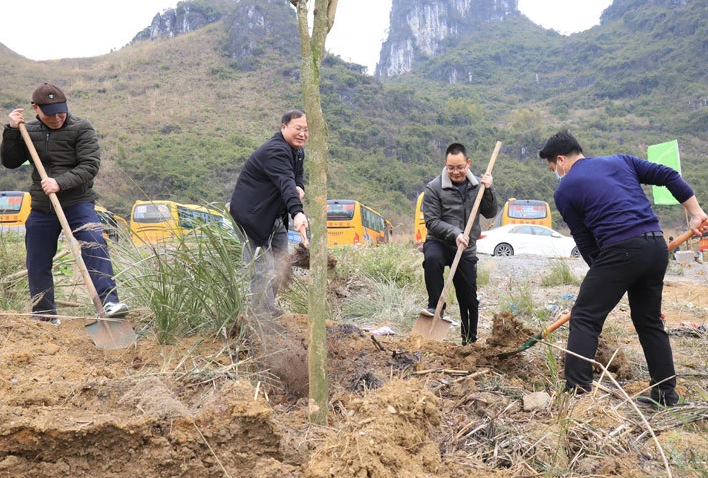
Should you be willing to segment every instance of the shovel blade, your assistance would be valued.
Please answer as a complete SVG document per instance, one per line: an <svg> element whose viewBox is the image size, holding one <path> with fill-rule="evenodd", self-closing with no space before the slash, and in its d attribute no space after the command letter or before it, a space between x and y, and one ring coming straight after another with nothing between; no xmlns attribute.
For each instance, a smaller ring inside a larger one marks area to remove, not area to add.
<svg viewBox="0 0 708 478"><path fill-rule="evenodd" d="M136 337L131 325L128 321L121 319L117 320L99 320L85 326L88 333L95 345L100 348L110 350L130 347L135 341Z"/></svg>
<svg viewBox="0 0 708 478"><path fill-rule="evenodd" d="M418 318L411 333L413 334L417 334L427 339L432 340L441 341L445 339L451 326L451 322L443 318L429 317L419 314Z"/></svg>

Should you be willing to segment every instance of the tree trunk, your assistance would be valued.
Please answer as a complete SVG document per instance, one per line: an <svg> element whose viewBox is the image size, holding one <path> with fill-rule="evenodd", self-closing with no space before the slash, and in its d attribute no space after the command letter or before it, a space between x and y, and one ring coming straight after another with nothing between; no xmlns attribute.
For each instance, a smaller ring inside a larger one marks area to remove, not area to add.
<svg viewBox="0 0 708 478"><path fill-rule="evenodd" d="M297 10L302 57L301 81L306 115L310 134L307 165L309 173L308 195L310 199L311 258L310 263L311 284L308 291L309 299L308 330L309 418L313 424L327 425L329 382L328 384L326 331L325 322L327 318L327 233L326 226L328 149L327 144L327 127L321 105L320 88L320 68L326 37L333 23L337 0L314 0L314 22L311 38L309 33L307 0L290 0Z"/></svg>

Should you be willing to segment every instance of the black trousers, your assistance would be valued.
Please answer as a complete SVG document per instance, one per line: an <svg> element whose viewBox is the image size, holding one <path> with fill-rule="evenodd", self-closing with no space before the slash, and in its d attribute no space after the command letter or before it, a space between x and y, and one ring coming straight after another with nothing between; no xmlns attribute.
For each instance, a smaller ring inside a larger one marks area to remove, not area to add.
<svg viewBox="0 0 708 478"><path fill-rule="evenodd" d="M587 358L594 359L600 334L608 314L627 292L632 320L645 356L652 384L665 381L652 390L652 396L657 399L661 397L674 403L678 397L675 391L676 382L671 345L660 316L664 276L668 265L668 252L665 240L659 233L648 233L602 248L583 281L576 301L571 312L568 350ZM579 388L586 391L590 390L593 377L592 364L566 353L565 369L566 385L568 389Z"/></svg>
<svg viewBox="0 0 708 478"><path fill-rule="evenodd" d="M463 342L474 342L477 338L478 316L477 285L477 257L467 257L463 254L458 265L453 281L460 310L461 328ZM426 287L428 295L428 308L436 308L444 287L444 270L446 266L451 266L458 249L433 241L425 241L424 246L424 260L423 264Z"/></svg>

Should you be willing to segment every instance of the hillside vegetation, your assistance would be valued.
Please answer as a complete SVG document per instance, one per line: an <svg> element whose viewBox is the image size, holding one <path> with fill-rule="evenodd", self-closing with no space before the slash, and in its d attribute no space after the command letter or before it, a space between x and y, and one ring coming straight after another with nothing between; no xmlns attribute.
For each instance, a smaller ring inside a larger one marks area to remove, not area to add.
<svg viewBox="0 0 708 478"><path fill-rule="evenodd" d="M324 60L322 87L323 104L330 131L330 197L360 199L391 218L398 231L411 232L415 197L441 169L444 149L452 141L464 142L472 152L474 173L482 173L497 139L505 143L493 175L501 196L552 200L555 179L535 154L545 137L562 127L570 127L591 155L624 152L646 157L646 146L678 138L683 172L703 203L708 203L708 176L701 167L708 119L705 96L707 80L702 67L707 55L708 5L695 1L673 10L659 2L616 0L597 28L567 37L540 28L521 16L496 24L484 24L451 42L444 53L421 64L408 74L382 82L363 73L363 68L331 55ZM136 41L123 49L95 58L32 62L0 45L0 112L23 106L29 119L29 99L36 84L52 81L67 90L71 112L90 120L99 131L104 161L96 186L103 205L126 215L135 199L169 199L198 203L228 200L241 166L252 150L277 130L281 112L302 105L295 14L287 1L243 0L239 2L192 2L217 20L197 30L170 38ZM2 171L0 189L27 189L28 171ZM658 211L668 225L680 228L684 217L680 207L659 207ZM246 11L262 16L263 24L248 23Z"/></svg>

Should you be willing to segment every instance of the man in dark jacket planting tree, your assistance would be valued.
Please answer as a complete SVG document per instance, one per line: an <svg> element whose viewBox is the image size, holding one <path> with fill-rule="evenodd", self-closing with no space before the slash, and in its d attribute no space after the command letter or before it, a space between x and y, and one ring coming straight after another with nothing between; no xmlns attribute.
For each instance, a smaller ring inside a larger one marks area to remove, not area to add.
<svg viewBox="0 0 708 478"><path fill-rule="evenodd" d="M280 130L261 146L248 158L238 179L230 203L230 213L239 227L239 235L248 242L244 248L244 258L247 263L252 263L254 268L251 281L254 309L257 314L277 317L284 312L274 307L279 284L276 267L284 259L288 244L287 233L288 215L292 216L294 228L298 231L309 226L303 210L304 184L304 154L303 147L310 135L304 111L296 109L287 112L282 116Z"/></svg>
<svg viewBox="0 0 708 478"><path fill-rule="evenodd" d="M119 301L112 266L98 216L94 208L96 197L92 187L100 165L100 150L95 130L88 121L69 114L65 94L55 85L44 83L35 90L32 97L32 107L37 115L35 119L25 123L21 109L14 109L9 116L9 123L4 127L0 156L3 166L14 169L31 160L30 153L21 136L18 125L23 122L48 175L43 181L38 171L33 169L31 191L31 211L25 225L26 229L25 238L29 287L33 302L32 311L43 315L56 315L52 268L61 226L48 194L55 193L76 239L82 246L82 257L108 317L122 317L128 313L128 307ZM58 325L60 319L40 318Z"/></svg>
<svg viewBox="0 0 708 478"><path fill-rule="evenodd" d="M428 296L428 306L421 311L422 315L432 317L444 286L444 267L451 266L459 246L465 247L453 279L457 299L459 303L463 346L477 341L478 318L476 241L480 235L479 214L489 219L496 215L498 207L497 195L492 188L493 177L486 173L479 179L469 171L470 161L463 144L453 143L446 149L445 166L441 174L426 186L422 204L422 209L428 233L423 247L425 279ZM479 209L468 237L464 235L465 226L471 213L480 187L486 187Z"/></svg>

